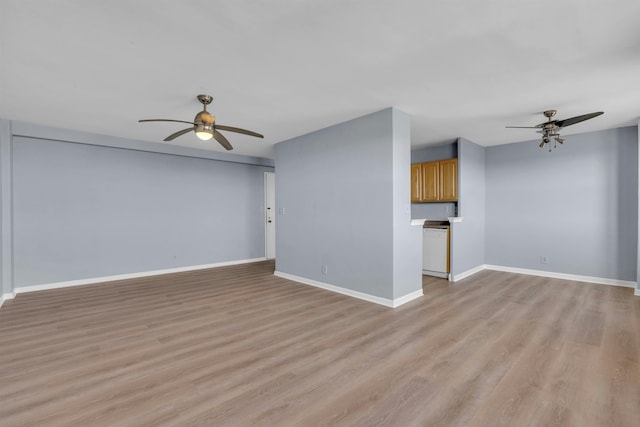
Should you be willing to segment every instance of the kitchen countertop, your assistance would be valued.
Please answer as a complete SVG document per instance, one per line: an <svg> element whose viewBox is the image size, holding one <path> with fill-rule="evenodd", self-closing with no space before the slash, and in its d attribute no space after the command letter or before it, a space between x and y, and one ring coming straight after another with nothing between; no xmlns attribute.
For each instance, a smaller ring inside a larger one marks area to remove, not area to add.
<svg viewBox="0 0 640 427"><path fill-rule="evenodd" d="M428 219L424 218L426 219L412 219L411 221L411 225L416 225L423 226L426 220ZM450 224L455 223L462 222L463 218L464 217L448 217L447 220L448 220Z"/></svg>

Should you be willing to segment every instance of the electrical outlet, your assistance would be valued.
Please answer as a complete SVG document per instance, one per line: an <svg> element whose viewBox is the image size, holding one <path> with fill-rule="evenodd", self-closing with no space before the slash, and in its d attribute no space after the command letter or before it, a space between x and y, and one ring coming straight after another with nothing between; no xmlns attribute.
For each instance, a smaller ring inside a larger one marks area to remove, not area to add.
<svg viewBox="0 0 640 427"><path fill-rule="evenodd" d="M328 273L328 266L326 265L322 265L322 273L323 275L327 275Z"/></svg>
<svg viewBox="0 0 640 427"><path fill-rule="evenodd" d="M541 256L540 259L540 263L543 264L548 264L548 256Z"/></svg>

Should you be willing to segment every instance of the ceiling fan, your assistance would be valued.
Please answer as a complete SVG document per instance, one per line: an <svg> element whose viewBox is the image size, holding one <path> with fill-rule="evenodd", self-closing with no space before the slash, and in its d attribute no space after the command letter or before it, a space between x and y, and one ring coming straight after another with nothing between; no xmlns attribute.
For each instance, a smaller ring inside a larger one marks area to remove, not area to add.
<svg viewBox="0 0 640 427"><path fill-rule="evenodd" d="M538 132L542 134L542 139L539 147L542 148L551 141L551 138L554 138L554 148L557 147L556 142L562 144L566 141L560 137L559 130L564 127L588 120L603 114L603 112L594 112L566 119L560 120L553 119L556 113L556 110L548 110L543 112L544 116L547 117L548 121L539 124L535 126L506 126L506 128L526 128L539 129ZM551 151L551 147L549 145L549 151Z"/></svg>
<svg viewBox="0 0 640 427"><path fill-rule="evenodd" d="M223 146L227 150L232 150L233 148L229 141L218 130L233 132L261 138L265 137L259 133L235 127L221 125L215 124L215 116L207 111L207 105L213 101L213 96L202 94L197 96L198 101L203 104L203 110L196 115L193 121L189 121L166 119L147 119L137 120L140 122L169 122L188 123L192 126L174 133L165 138L164 141L171 141L176 138L189 132L194 131L197 137L203 140L209 140L213 138Z"/></svg>

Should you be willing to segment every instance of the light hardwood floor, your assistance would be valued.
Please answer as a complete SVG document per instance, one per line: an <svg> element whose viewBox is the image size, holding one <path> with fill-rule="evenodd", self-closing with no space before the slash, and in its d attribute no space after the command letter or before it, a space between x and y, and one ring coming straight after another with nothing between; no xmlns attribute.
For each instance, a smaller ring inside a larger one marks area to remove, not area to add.
<svg viewBox="0 0 640 427"><path fill-rule="evenodd" d="M454 284L435 279L424 278L425 296L398 308L392 309L274 277L272 262L252 264L19 295L0 309L0 426L159 426L163 425L242 426L382 425L397 426L640 426L640 299L629 289L486 271Z"/></svg>

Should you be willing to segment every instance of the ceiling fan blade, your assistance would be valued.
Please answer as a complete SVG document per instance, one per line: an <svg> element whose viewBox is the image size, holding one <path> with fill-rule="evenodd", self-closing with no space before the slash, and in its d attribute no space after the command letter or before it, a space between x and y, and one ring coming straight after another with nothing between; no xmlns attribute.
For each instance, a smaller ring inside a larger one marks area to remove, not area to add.
<svg viewBox="0 0 640 427"><path fill-rule="evenodd" d="M543 128L552 125L557 125L557 120L551 120L539 124L534 127L537 128Z"/></svg>
<svg viewBox="0 0 640 427"><path fill-rule="evenodd" d="M175 122L182 123L195 124L195 123L188 121L177 120L167 119L140 119L142 120L138 120L138 122Z"/></svg>
<svg viewBox="0 0 640 427"><path fill-rule="evenodd" d="M165 138L164 141L171 141L176 138L189 132L194 130L194 128L192 127L190 127L174 133Z"/></svg>
<svg viewBox="0 0 640 427"><path fill-rule="evenodd" d="M603 112L596 112L592 113L586 114L579 116L573 117L568 119L560 120L557 121L556 125L559 127L564 127L578 123L598 116L604 114Z"/></svg>
<svg viewBox="0 0 640 427"><path fill-rule="evenodd" d="M540 127L538 126L504 126L507 128L521 128L532 129L536 129Z"/></svg>
<svg viewBox="0 0 640 427"><path fill-rule="evenodd" d="M215 128L222 130L239 133L256 137L260 138L264 138L265 137L261 134L251 131L235 127L226 126L222 125L217 125L216 123Z"/></svg>
<svg viewBox="0 0 640 427"><path fill-rule="evenodd" d="M231 144L229 142L222 134L218 132L214 128L213 133L213 137L227 150L232 150L233 148Z"/></svg>

